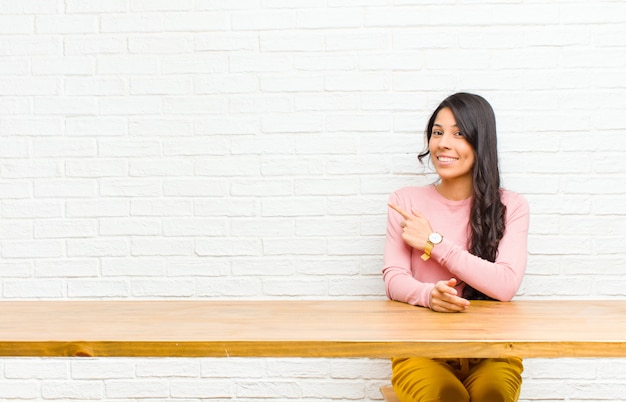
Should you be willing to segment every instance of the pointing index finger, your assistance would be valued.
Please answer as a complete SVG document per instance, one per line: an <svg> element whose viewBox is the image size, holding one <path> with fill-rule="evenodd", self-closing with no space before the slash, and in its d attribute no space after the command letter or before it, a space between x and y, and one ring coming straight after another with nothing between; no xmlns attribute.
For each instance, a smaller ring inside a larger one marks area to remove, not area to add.
<svg viewBox="0 0 626 402"><path fill-rule="evenodd" d="M404 217L402 218L409 219L411 216L412 215L408 213L398 206L394 204L389 203L388 206Z"/></svg>

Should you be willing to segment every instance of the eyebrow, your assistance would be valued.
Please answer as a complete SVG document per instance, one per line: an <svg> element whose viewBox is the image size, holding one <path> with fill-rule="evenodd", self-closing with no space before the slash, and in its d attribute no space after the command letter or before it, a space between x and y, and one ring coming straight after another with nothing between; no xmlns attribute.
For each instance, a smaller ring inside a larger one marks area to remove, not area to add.
<svg viewBox="0 0 626 402"><path fill-rule="evenodd" d="M437 123L433 123L433 127L439 127L443 128L443 125ZM451 126L454 127L458 128L458 126L459 125L455 124Z"/></svg>

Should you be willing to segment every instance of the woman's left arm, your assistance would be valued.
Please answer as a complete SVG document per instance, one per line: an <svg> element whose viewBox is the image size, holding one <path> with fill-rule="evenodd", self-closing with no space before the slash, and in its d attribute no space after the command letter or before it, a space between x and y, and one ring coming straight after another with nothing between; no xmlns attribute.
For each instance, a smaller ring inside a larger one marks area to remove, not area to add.
<svg viewBox="0 0 626 402"><path fill-rule="evenodd" d="M485 294L497 300L508 301L514 297L520 286L526 269L527 257L527 242L529 222L529 209L528 204L524 197L518 194L513 194L506 204L506 227L503 237L500 241L495 262L491 262L473 255L466 250L450 241L446 240L432 250L431 256L459 279Z"/></svg>

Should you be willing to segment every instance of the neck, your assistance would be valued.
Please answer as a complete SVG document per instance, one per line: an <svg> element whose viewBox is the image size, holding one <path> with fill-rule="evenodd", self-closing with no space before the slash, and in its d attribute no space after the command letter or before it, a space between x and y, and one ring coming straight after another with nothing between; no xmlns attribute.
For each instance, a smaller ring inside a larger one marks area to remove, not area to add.
<svg viewBox="0 0 626 402"><path fill-rule="evenodd" d="M472 190L472 183L471 179L468 181L443 181L439 183L436 187L437 191L445 198L454 201L459 201L464 200L471 197L473 193Z"/></svg>

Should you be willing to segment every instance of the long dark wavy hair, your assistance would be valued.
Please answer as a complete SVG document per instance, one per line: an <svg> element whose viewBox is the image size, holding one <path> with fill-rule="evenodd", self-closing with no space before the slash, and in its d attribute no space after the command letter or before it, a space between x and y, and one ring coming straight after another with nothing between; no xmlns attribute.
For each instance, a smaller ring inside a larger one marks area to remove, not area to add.
<svg viewBox="0 0 626 402"><path fill-rule="evenodd" d="M475 160L472 170L473 185L470 218L468 225L470 237L467 247L470 253L486 260L494 262L497 255L499 242L503 236L505 228L505 216L506 208L501 200L500 179L497 149L497 140L495 114L490 104L481 96L468 93L456 93L446 98L435 110L429 120L426 131L427 148L417 156L420 162L429 154L428 144L430 140L435 119L440 110L446 108L450 109L462 134L474 150ZM464 298L478 300L491 298L467 284L462 294Z"/></svg>

